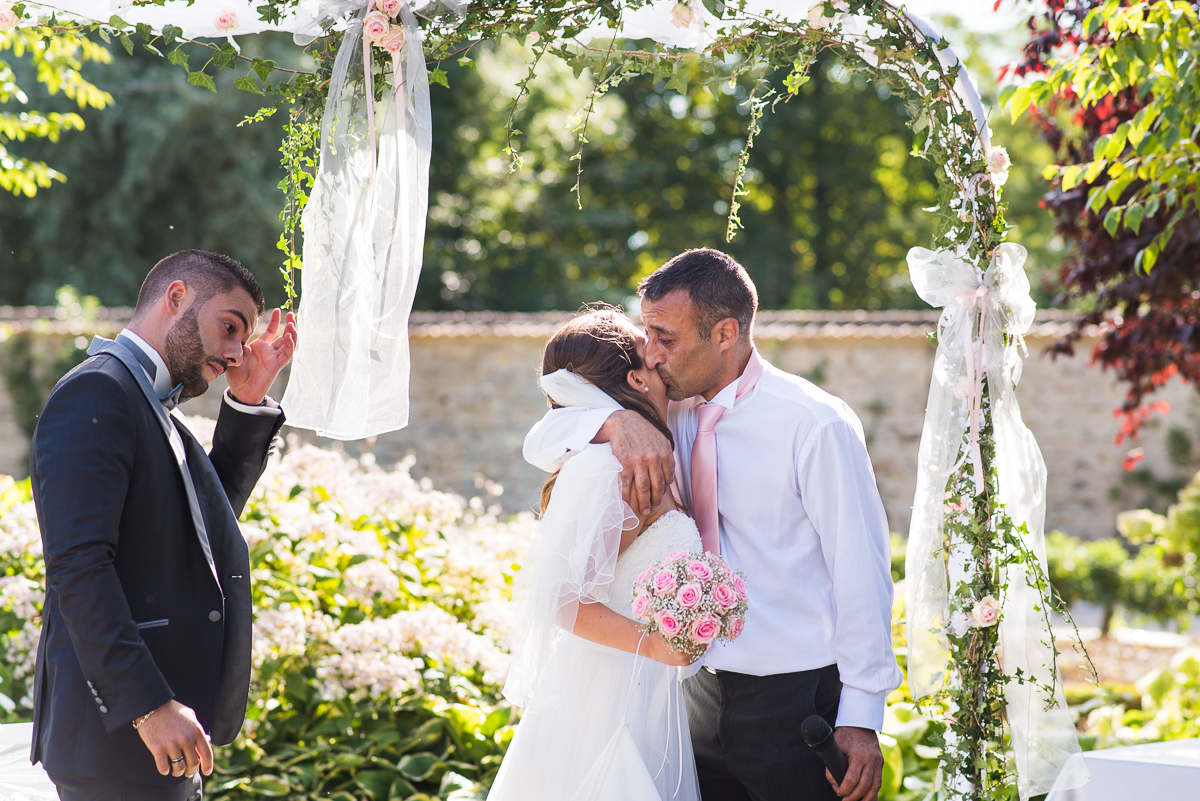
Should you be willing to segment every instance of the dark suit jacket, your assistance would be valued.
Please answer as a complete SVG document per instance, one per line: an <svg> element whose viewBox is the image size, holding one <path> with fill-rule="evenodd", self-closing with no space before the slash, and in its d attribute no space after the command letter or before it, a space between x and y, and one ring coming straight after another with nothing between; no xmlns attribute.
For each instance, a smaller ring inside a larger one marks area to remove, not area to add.
<svg viewBox="0 0 1200 801"><path fill-rule="evenodd" d="M183 780L158 775L152 756L130 723L173 698L192 709L216 745L233 741L243 722L250 676L251 606L248 551L236 520L262 472L283 417L244 414L222 403L211 455L159 403L147 376L125 345L96 338L89 359L58 382L42 414L30 450L32 486L43 541L47 586L35 676L33 760L53 772L152 784L174 784ZM179 430L205 531L195 525L179 459L168 438L169 425Z"/></svg>

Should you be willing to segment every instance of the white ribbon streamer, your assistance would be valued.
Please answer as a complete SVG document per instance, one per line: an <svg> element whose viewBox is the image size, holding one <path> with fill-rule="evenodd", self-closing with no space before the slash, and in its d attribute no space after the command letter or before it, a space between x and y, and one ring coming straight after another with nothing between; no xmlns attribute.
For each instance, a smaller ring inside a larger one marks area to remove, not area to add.
<svg viewBox="0 0 1200 801"><path fill-rule="evenodd" d="M299 315L304 334L296 352L284 401L291 425L337 439L358 439L401 428L408 423L409 352L406 328L422 261L432 132L428 85L420 28L407 3L399 11L406 37L402 58L395 58L394 92L386 93L379 109L374 108L372 73L364 71L364 94L351 91L346 77L356 59L370 65L361 28L370 7L362 7L347 29L335 63L322 125L320 160L316 180L302 219L304 227L303 289ZM397 124L389 124L393 104Z"/></svg>
<svg viewBox="0 0 1200 801"><path fill-rule="evenodd" d="M587 380L566 369L561 369L539 378L539 385L547 396L560 406L567 407L579 407L589 409L619 409L623 408L616 400Z"/></svg>
<svg viewBox="0 0 1200 801"><path fill-rule="evenodd" d="M1038 444L1022 420L1015 393L1023 363L1016 346L1033 322L1035 308L1023 268L1025 248L1008 242L997 247L985 274L952 252L913 248L908 255L910 276L918 295L933 306L945 307L938 324L938 344L919 453L918 478L906 558L906 596L909 686L916 699L943 688L949 651L947 635L951 614L969 611L949 609L948 572L967 560L966 553L948 553L944 538L945 496L948 477L963 464L959 456L965 434L970 442L963 457L970 461L977 494L984 483L978 442L983 377L988 381L1000 505L1018 528L1025 524L1024 544L1045 571L1044 527L1046 471ZM1004 692L1021 799L1049 791L1069 757L1080 749L1051 648L1052 636L1036 591L1028 586L1025 565L1010 565L1002 579L1006 588L999 634L999 659L1006 676L1024 675L1026 682L1009 681ZM1071 787L1081 786L1088 779L1086 773L1068 778ZM1046 698L1043 687L1055 686L1054 698Z"/></svg>

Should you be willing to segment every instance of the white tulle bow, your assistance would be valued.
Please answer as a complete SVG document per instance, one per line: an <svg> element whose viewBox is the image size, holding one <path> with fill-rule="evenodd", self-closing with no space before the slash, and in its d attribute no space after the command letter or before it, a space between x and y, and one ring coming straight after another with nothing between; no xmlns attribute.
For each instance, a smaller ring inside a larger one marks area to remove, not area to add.
<svg viewBox="0 0 1200 801"><path fill-rule="evenodd" d="M1033 321L1035 308L1023 268L1026 250L1008 242L997 247L984 274L955 253L915 248L907 254L911 279L919 295L931 305L945 307L938 324L938 344L919 453L918 476L906 558L906 602L909 686L917 699L943 688L949 651L947 633L951 616L967 611L949 609L949 572L961 572L969 555L947 545L944 535L947 479L969 459L977 495L984 487L979 441L983 379L987 378L998 485L997 499L1020 533L1044 572L1045 465L1034 436L1023 423L1015 394L1023 362L1018 347ZM1080 751L1073 723L1066 703L1050 643L1052 636L1037 593L1028 586L1025 565L1017 564L1007 567L1000 633L999 659L1006 676L1026 676L1027 682L1009 681L1004 691L1021 798L1048 791L1071 754ZM1086 772L1070 784L1077 786L1087 780ZM1043 686L1056 688L1050 699Z"/></svg>
<svg viewBox="0 0 1200 801"><path fill-rule="evenodd" d="M616 400L587 380L566 369L561 369L539 377L539 384L545 394L561 407L578 407L590 409L619 409L623 408Z"/></svg>

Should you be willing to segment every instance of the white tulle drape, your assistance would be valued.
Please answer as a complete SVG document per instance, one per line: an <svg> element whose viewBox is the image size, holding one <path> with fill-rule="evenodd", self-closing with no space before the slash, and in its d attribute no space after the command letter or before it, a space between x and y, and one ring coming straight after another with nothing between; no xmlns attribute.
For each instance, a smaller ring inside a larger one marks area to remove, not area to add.
<svg viewBox="0 0 1200 801"><path fill-rule="evenodd" d="M407 323L421 266L428 192L428 171L432 134L428 83L419 27L407 4L401 10L406 36L403 54L394 60L393 87L385 87L382 102L374 103L361 86L352 86L351 74L363 72L362 20L368 9L365 5L350 22L336 59L322 125L319 168L303 217L304 241L299 318L302 331L283 402L291 425L337 439L359 439L403 427L408 421L409 360ZM382 77L368 75L367 88Z"/></svg>
<svg viewBox="0 0 1200 801"><path fill-rule="evenodd" d="M567 458L558 474L549 505L515 581L513 594L518 624L512 643L512 662L503 692L508 700L518 706L527 706L562 632L573 631L579 602L609 602L608 585L612 582L623 530L638 526L638 519L622 497L619 475L622 468L608 445L593 445ZM593 384L565 369L542 376L539 382L545 394L561 406L594 409L621 409L621 405Z"/></svg>
<svg viewBox="0 0 1200 801"><path fill-rule="evenodd" d="M961 570L967 555L947 552L944 540L945 496L948 477L958 468L969 469L982 491L978 448L962 446L971 439L972 417L979 418L978 390L985 379L990 399L999 502L1016 527L1024 525L1023 542L1044 570L1045 465L1035 439L1022 420L1015 394L1023 363L1017 346L1033 321L1035 309L1024 270L1025 248L1009 243L998 246L984 275L954 253L915 248L907 255L911 279L920 297L935 307L945 307L938 324L938 342L918 461L918 476L906 560L906 607L909 650L908 679L913 696L919 698L943 688L949 651L947 633L953 615L971 611L950 608L947 573ZM1027 682L1009 681L1005 689L1006 715L1015 755L1020 798L1048 791L1071 754L1080 750L1071 714L1068 710L1050 644L1052 636L1036 591L1029 587L1023 565L1010 565L1002 579L1006 586L1000 630L999 660L1007 676L1025 675ZM1055 686L1052 699L1041 688ZM1087 781L1084 773L1071 786Z"/></svg>

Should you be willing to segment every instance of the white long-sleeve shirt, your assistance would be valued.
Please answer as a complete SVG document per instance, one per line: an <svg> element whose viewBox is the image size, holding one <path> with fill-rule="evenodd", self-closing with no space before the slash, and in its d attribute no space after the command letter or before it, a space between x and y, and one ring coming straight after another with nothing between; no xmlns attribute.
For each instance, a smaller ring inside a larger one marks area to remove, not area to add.
<svg viewBox="0 0 1200 801"><path fill-rule="evenodd" d="M733 568L745 572L750 600L744 633L733 643L720 642L709 650L705 662L710 668L762 676L814 669L837 663L843 686L836 725L882 729L886 696L903 679L891 647L891 605L890 546L887 523L858 418L847 404L802 378L784 372L763 361L763 375L746 395L736 399L738 380L723 388L711 401L727 408L716 425L721 554ZM598 431L612 410L552 409L527 435L524 451L527 461L547 471L555 469L567 451L582 448ZM669 405L668 422L676 441L676 478L684 503L690 506L690 455L698 425L696 408L704 400L698 397Z"/></svg>

